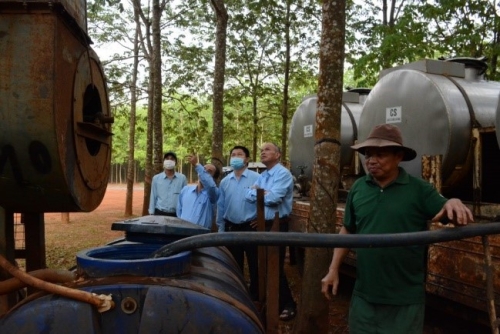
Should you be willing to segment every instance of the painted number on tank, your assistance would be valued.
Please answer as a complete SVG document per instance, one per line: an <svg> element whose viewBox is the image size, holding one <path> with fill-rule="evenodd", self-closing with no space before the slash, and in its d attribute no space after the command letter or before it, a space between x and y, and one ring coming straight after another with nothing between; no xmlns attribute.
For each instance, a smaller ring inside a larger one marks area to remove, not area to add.
<svg viewBox="0 0 500 334"><path fill-rule="evenodd" d="M401 106L398 106L394 107L386 108L386 123L400 123L402 120L402 108Z"/></svg>
<svg viewBox="0 0 500 334"><path fill-rule="evenodd" d="M312 137L313 135L313 125L305 125L304 128L304 138L308 137Z"/></svg>

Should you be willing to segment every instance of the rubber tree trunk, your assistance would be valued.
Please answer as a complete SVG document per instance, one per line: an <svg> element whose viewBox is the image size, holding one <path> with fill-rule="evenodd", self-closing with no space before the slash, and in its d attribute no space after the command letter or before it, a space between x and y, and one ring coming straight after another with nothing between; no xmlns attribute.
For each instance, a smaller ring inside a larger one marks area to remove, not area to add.
<svg viewBox="0 0 500 334"><path fill-rule="evenodd" d="M343 87L343 74L345 31L345 1L324 0L322 7L322 29L320 47L320 69L315 136L315 160L313 166L313 177L311 191L311 202L309 215L311 230L318 233L332 233L335 227L338 187L340 180L340 132L341 110ZM327 272L331 259L331 250L320 248L307 248L305 254L304 276L302 281L301 302L297 320L293 333L327 333L329 325L329 304L321 293L320 283L321 279Z"/></svg>

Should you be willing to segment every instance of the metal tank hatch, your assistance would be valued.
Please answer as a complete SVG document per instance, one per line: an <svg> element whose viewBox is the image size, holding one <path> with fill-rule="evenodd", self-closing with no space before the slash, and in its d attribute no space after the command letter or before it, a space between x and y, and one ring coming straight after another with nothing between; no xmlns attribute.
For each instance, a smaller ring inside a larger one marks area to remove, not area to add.
<svg viewBox="0 0 500 334"><path fill-rule="evenodd" d="M99 58L91 48L86 29L86 0L62 1L0 1L0 10L0 100L0 189L0 206L12 212L66 212L94 210L102 201L108 182L111 151L111 124L112 120L104 74Z"/></svg>

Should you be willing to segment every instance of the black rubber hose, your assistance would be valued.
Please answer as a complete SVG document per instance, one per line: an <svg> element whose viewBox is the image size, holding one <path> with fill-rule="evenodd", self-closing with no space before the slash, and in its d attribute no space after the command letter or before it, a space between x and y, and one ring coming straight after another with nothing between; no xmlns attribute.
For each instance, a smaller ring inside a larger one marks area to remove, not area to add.
<svg viewBox="0 0 500 334"><path fill-rule="evenodd" d="M349 248L396 247L414 245L422 245L455 240L484 235L500 234L500 221L490 223L476 223L461 227L444 227L437 230L407 233L383 234L328 234L285 232L245 232L211 233L185 238L163 246L152 254L152 257L166 257L184 251L203 247L224 246L229 246L245 244L250 245L283 246L294 246L324 248L332 248L336 247Z"/></svg>

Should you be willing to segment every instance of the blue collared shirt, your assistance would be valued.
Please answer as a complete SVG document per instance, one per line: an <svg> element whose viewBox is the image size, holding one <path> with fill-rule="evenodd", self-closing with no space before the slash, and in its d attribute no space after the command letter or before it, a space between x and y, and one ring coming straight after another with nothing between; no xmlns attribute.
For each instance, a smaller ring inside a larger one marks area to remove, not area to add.
<svg viewBox="0 0 500 334"><path fill-rule="evenodd" d="M153 215L155 211L155 208L165 212L175 212L179 195L183 187L187 186L187 179L183 174L176 172L175 173L172 179L168 178L165 172L162 172L155 175L152 180L150 198L150 204L148 210L149 214Z"/></svg>
<svg viewBox="0 0 500 334"><path fill-rule="evenodd" d="M274 220L275 212L279 212L279 217L282 218L291 214L293 199L293 188L294 186L292 174L282 165L279 163L268 170L264 171L259 177L255 183L257 187L264 189L266 193L264 197L265 213L265 220ZM250 189L246 192L245 199L251 203L255 203L257 198L256 189Z"/></svg>
<svg viewBox="0 0 500 334"><path fill-rule="evenodd" d="M217 224L219 232L225 232L225 224L224 219L236 224L250 221L256 218L256 204L245 201L245 194L257 180L260 174L251 170L247 169L242 174L238 180L233 172L226 176L221 182L219 188L220 193L217 205Z"/></svg>
<svg viewBox="0 0 500 334"><path fill-rule="evenodd" d="M213 217L216 209L216 205L219 194L219 191L212 176L204 170L204 167L197 163L195 169L198 174L199 179L203 187L199 193L197 190L197 185L191 185L187 186L182 189L178 199L177 210L177 217L195 224L211 229Z"/></svg>

